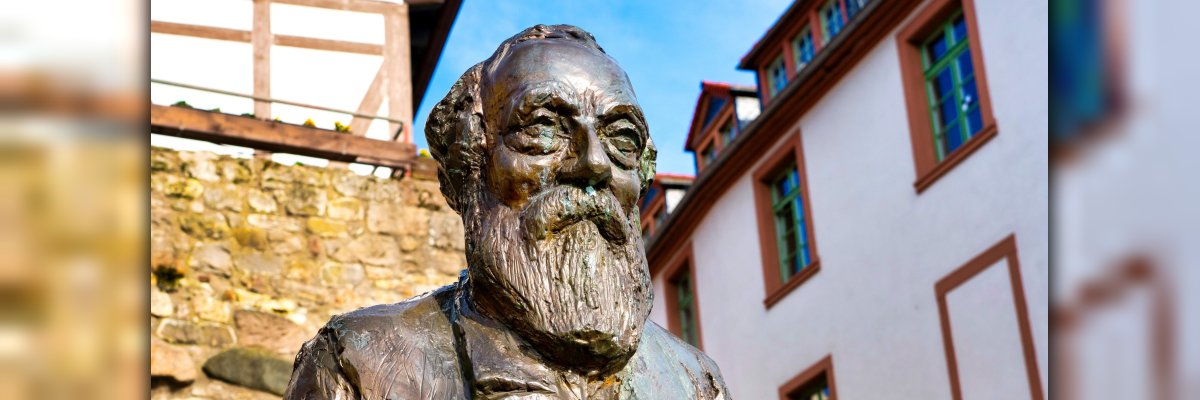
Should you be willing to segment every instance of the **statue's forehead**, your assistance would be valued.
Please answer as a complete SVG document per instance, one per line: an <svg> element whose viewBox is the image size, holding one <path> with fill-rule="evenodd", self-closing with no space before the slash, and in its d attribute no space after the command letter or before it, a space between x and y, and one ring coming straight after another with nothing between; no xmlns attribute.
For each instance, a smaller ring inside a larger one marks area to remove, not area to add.
<svg viewBox="0 0 1200 400"><path fill-rule="evenodd" d="M508 55L489 72L485 91L493 104L503 102L513 96L520 96L529 91L548 92L572 92L576 94L589 93L591 97L604 98L632 102L633 96L625 72L610 57L593 49L576 44L559 40L539 40L519 44L511 48Z"/></svg>

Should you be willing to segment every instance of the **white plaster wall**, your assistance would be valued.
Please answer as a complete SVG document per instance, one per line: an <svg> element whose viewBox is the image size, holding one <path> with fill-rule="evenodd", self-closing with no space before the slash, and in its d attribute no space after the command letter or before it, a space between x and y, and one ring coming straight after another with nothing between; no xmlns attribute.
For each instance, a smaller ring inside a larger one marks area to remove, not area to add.
<svg viewBox="0 0 1200 400"><path fill-rule="evenodd" d="M1033 1L976 0L977 16L998 136L919 195L914 191L915 172L893 31L869 53L796 124L802 130L814 228L822 270L770 309L766 309L751 179L748 172L718 200L692 235L704 349L719 365L735 399L773 399L782 383L831 353L839 396L848 399L916 398L949 399L950 393L934 289L936 281L1011 234L1015 234L1043 388L1047 386L1047 311L1048 221L1046 62L1047 19L1044 5Z"/></svg>

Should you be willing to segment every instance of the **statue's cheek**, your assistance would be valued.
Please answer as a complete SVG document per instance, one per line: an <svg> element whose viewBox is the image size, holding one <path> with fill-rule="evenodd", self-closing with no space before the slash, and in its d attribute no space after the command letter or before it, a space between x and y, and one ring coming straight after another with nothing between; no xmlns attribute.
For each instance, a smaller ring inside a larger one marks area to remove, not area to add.
<svg viewBox="0 0 1200 400"><path fill-rule="evenodd" d="M556 154L542 155L527 155L513 151L500 143L493 149L488 174L489 185L492 191L510 207L517 208L522 206L533 196L540 192L543 188L553 185L555 178L555 172L560 162L560 156Z"/></svg>

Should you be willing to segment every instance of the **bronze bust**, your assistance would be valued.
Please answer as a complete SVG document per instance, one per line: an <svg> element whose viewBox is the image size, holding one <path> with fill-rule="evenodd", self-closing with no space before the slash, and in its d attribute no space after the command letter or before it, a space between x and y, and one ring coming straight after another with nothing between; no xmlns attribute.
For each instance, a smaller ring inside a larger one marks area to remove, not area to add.
<svg viewBox="0 0 1200 400"><path fill-rule="evenodd" d="M441 189L450 204L462 217L466 233L468 268L455 284L401 303L370 307L334 317L299 353L285 399L728 399L726 388L714 361L647 319L653 294L640 229L637 201L654 175L655 148L626 74L584 30L568 25L537 25L505 40L491 57L467 70L430 115L425 131L434 158L438 161Z"/></svg>

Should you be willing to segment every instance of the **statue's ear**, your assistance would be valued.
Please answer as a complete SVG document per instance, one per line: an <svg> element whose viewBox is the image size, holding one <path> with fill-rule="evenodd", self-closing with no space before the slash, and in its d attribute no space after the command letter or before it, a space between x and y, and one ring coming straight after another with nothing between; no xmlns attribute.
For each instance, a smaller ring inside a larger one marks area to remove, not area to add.
<svg viewBox="0 0 1200 400"><path fill-rule="evenodd" d="M648 134L646 144L639 161L639 173L642 183L641 192L640 197L644 197L648 191L653 182L656 171L656 164L657 148Z"/></svg>
<svg viewBox="0 0 1200 400"><path fill-rule="evenodd" d="M467 71L452 87L445 97L432 110L426 124L425 131L431 154L438 163L438 173L441 190L451 208L462 213L461 203L464 187L469 180L478 179L478 162L481 158L483 127L476 103L478 89L477 78L480 67L476 65Z"/></svg>

